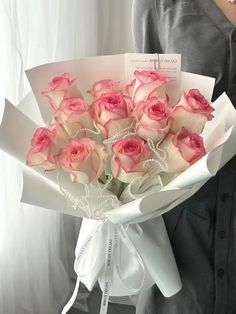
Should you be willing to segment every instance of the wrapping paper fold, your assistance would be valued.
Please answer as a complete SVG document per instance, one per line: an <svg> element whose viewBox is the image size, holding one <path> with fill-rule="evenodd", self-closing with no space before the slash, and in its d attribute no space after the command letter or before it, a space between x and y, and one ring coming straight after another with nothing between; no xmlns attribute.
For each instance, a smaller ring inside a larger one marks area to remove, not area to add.
<svg viewBox="0 0 236 314"><path fill-rule="evenodd" d="M167 176L165 185L158 193L146 195L125 204L118 201L114 203L107 203L106 219L99 231L99 235L91 244L85 255L88 263L95 260L94 265L90 265L91 271L80 278L90 290L98 280L103 287L103 270L104 266L105 246L107 239L107 225L113 222L119 229L119 224L123 224L134 249L140 256L144 267L145 279L141 289L149 288L152 284L156 283L163 294L168 297L178 292L181 288L181 282L164 223L161 215L170 210L191 196L225 164L236 154L236 112L234 108L226 94L222 94L213 104L215 118L206 125L203 133L207 154L188 169L171 180ZM37 169L32 169L25 167L25 157L29 148L32 135L37 128L50 121L52 113L46 100L40 93L47 90L47 84L53 76L66 72L70 72L72 76L80 75L82 92L87 90L92 83L105 77L118 81L124 85L129 79L135 68L152 68L154 63L156 68L169 60L174 61L169 69L174 77L171 87L170 97L172 102L178 99L180 91L198 87L209 101L213 93L214 79L189 73L180 72L180 55L150 55L130 54L113 56L95 57L40 66L27 72L35 97L30 93L16 108L7 100L0 126L0 148L15 158L21 163L23 176L22 201L42 207L55 210L67 214L88 218L85 212L78 208L74 209L67 200L59 186L57 176L51 173L46 174ZM115 266L112 276L111 295L116 296L131 295L137 293L137 289L131 289L132 285L138 286L142 278L142 273L137 264L137 257L133 256L129 246L120 238L120 255L123 259L119 265L121 272ZM77 252L83 247L85 238L90 234L98 222L94 220L84 219L77 245ZM75 262L75 269L79 276L81 269L85 272L88 267L85 263L79 266ZM71 193L84 193L79 185L76 190ZM94 68L92 77L88 70ZM136 225L138 222L140 229L137 233Z"/></svg>

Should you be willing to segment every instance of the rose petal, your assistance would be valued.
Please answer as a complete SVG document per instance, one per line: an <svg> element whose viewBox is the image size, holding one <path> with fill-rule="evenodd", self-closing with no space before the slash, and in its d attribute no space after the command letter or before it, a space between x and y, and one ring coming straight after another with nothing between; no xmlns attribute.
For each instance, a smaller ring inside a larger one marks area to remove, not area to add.
<svg viewBox="0 0 236 314"><path fill-rule="evenodd" d="M173 143L173 135L170 135L166 137L163 142L159 145L160 149L162 149L166 152L167 156L166 160L168 167L167 173L177 173L182 171L188 168L190 165L189 163L185 161L180 152Z"/></svg>
<svg viewBox="0 0 236 314"><path fill-rule="evenodd" d="M148 97L152 97L155 90L155 96L159 96L159 90L160 92L160 97L164 97L165 95L165 86L166 86L165 82L159 81L154 81L147 84L140 84L137 88L134 93L133 100L135 104L136 104L141 101L147 100ZM164 96L163 94L164 91Z"/></svg>
<svg viewBox="0 0 236 314"><path fill-rule="evenodd" d="M41 94L45 96L49 99L50 105L51 105L53 109L57 110L60 106L60 105L63 100L65 93L65 91L59 91L55 90L55 91L44 92Z"/></svg>
<svg viewBox="0 0 236 314"><path fill-rule="evenodd" d="M94 130L93 121L90 112L84 112L86 113L79 114L73 113L67 118L66 122L67 124L74 123L79 123L84 128L91 129L89 130Z"/></svg>
<svg viewBox="0 0 236 314"><path fill-rule="evenodd" d="M59 123L63 125L66 123L68 117L63 110L59 108L59 109L56 110L55 115L55 120Z"/></svg>
<svg viewBox="0 0 236 314"><path fill-rule="evenodd" d="M26 161L27 159L27 165L31 166L35 166L43 164L47 159L48 150L45 152L40 152L34 153L31 149L27 156Z"/></svg>
<svg viewBox="0 0 236 314"><path fill-rule="evenodd" d="M100 121L104 124L110 120L112 119L116 120L117 119L121 119L126 117L125 113L124 115L124 110L120 110L120 113L119 110L115 110L112 112L113 111L102 110L101 114L99 118Z"/></svg>
<svg viewBox="0 0 236 314"><path fill-rule="evenodd" d="M118 165L124 169L125 169L126 172L131 172L134 166L138 161L139 164L139 160L137 161L136 162L133 158L123 154L117 154L116 163L117 161Z"/></svg>
<svg viewBox="0 0 236 314"><path fill-rule="evenodd" d="M96 98L94 99L97 99L101 97L104 94L112 92L116 92L120 91L120 87L119 82L115 82L112 80L106 79L108 80L101 80L97 82L93 85L92 89L87 92Z"/></svg>
<svg viewBox="0 0 236 314"><path fill-rule="evenodd" d="M131 127L134 120L133 118L124 118L126 119L109 120L104 126L105 131L106 129L107 138L109 138L117 134L123 130L128 128Z"/></svg>
<svg viewBox="0 0 236 314"><path fill-rule="evenodd" d="M53 78L51 82L49 84L52 90L66 90L68 87L70 83L70 77L69 73L64 73L60 75Z"/></svg>
<svg viewBox="0 0 236 314"><path fill-rule="evenodd" d="M184 141L180 141L178 145L179 150L182 152L182 155L187 162L188 160L190 164L190 160L193 159L193 158L196 154L196 150L190 147L184 143L182 142Z"/></svg>
<svg viewBox="0 0 236 314"><path fill-rule="evenodd" d="M76 78L72 80L67 90L66 91L64 98L66 99L67 98L79 98L83 99L83 95L81 93L79 87L79 78Z"/></svg>
<svg viewBox="0 0 236 314"><path fill-rule="evenodd" d="M158 87L151 92L148 96L148 100L149 99L153 97L155 97L164 98L166 95L166 84L161 85L163 86Z"/></svg>
<svg viewBox="0 0 236 314"><path fill-rule="evenodd" d="M159 142L159 141L165 137L165 135L169 132L171 125L172 121L171 117L168 121L167 125L163 128L149 128L140 123L137 123L136 127L136 131L138 135L142 138L146 140L150 139L155 143Z"/></svg>
<svg viewBox="0 0 236 314"><path fill-rule="evenodd" d="M162 128L162 124L158 121L160 120L155 120L151 119L144 113L141 118L139 122L142 125L149 127L151 129L157 129ZM168 119L162 119L165 121L162 121L164 126L165 124L166 126L167 120Z"/></svg>
<svg viewBox="0 0 236 314"><path fill-rule="evenodd" d="M111 171L114 177L119 179L119 181L127 183L129 183L133 180L143 175L143 172L134 172L126 173L125 170L118 166L118 164L115 160L115 158L114 156L111 160Z"/></svg>
<svg viewBox="0 0 236 314"><path fill-rule="evenodd" d="M26 160L27 161L27 165L32 167L33 166L39 166L44 168L45 170L50 171L55 170L57 167L56 163L53 163L48 160L47 156L47 152L41 152L33 153L32 150L28 153Z"/></svg>
<svg viewBox="0 0 236 314"><path fill-rule="evenodd" d="M128 96L132 97L133 96L134 88L136 81L136 79L135 79L131 81L131 83L126 86L126 91L128 95Z"/></svg>
<svg viewBox="0 0 236 314"><path fill-rule="evenodd" d="M174 109L172 116L174 120L171 127L171 132L173 133L177 133L182 127L186 128L189 132L194 133L200 134L202 131L207 121L207 116L199 113L193 113L188 111L184 108L181 106L179 106Z"/></svg>
<svg viewBox="0 0 236 314"><path fill-rule="evenodd" d="M57 151L64 146L65 146L69 139L69 137L67 133L62 124L56 122L52 126L51 124L50 129L55 135L53 141L54 144L52 148L53 150Z"/></svg>

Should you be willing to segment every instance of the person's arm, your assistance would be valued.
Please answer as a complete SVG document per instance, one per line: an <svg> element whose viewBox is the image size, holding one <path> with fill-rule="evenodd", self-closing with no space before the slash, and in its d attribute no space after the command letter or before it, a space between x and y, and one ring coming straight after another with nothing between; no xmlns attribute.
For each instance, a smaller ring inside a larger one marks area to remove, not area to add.
<svg viewBox="0 0 236 314"><path fill-rule="evenodd" d="M161 53L162 51L158 35L157 23L156 0L133 0L132 19L132 31L134 47L136 52L151 53Z"/></svg>

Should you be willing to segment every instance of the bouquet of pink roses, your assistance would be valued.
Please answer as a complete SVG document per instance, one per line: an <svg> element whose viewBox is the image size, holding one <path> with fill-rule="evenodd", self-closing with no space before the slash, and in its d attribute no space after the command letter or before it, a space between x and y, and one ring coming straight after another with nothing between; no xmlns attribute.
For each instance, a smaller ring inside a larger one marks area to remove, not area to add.
<svg viewBox="0 0 236 314"><path fill-rule="evenodd" d="M96 57L45 65L28 71L28 76L39 106L40 114L37 108L32 106L34 99L31 94L16 108L7 101L0 129L0 145L7 152L29 167L22 168L24 182L22 194L22 201L77 216L84 217L76 249L75 270L78 276L75 292L62 313L66 313L74 301L80 280L91 290L98 279L103 292L101 307L101 314L106 313L109 296L128 296L138 294L155 283L165 296L170 296L181 290L181 282L164 223L161 215L179 204L192 195L235 154L235 135L236 115L235 110L226 95L224 94L212 104L210 101L214 83L213 79L192 74L180 72L180 55L174 55L146 55L133 54L127 55ZM50 90L46 92L49 80ZM10 129L8 125L14 121ZM16 136L20 128L21 134Z"/></svg>
<svg viewBox="0 0 236 314"><path fill-rule="evenodd" d="M104 180L113 178L123 183L131 183L135 180L153 171L157 174L162 172L175 173L181 172L197 161L206 153L201 135L199 135L202 131L206 122L212 119L214 110L209 103L199 91L193 89L183 94L178 103L172 108L169 103L168 96L165 91L166 85L170 80L159 72L152 70L134 72L135 79L122 91L120 84L109 79L104 79L95 83L89 92L93 98L90 104L86 102L76 83L77 79L70 79L68 72L56 77L50 83L51 91L44 93L49 99L51 106L55 111L52 123L49 127L41 127L36 130L31 142L32 147L27 156L27 164L31 166L40 166L46 171L57 170L61 169L69 174L73 182L88 184L96 180L105 184Z"/></svg>

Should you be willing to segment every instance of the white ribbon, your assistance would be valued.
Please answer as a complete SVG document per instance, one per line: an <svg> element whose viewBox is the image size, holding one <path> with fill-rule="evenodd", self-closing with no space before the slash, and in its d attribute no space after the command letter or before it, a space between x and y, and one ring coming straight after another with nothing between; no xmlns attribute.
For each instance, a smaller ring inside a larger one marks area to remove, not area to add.
<svg viewBox="0 0 236 314"><path fill-rule="evenodd" d="M105 266L103 276L103 283L102 292L103 290L100 310L100 314L106 314L107 312L110 293L112 281L113 268L114 262L114 253L116 237L116 225L109 223L108 226L108 230L106 248L106 255Z"/></svg>
<svg viewBox="0 0 236 314"><path fill-rule="evenodd" d="M79 250L80 251L76 252L75 269L76 269L77 264L79 268L79 266L83 258L86 254L90 245L91 245L92 241L97 233L99 231L102 224L102 223L98 224L97 224L90 234L87 236L83 244ZM70 309L73 305L75 301L79 290L80 280L81 278L85 276L92 270L95 265L96 260L94 258L94 261L92 265L89 268L86 273L79 273L77 277L75 288L73 293L71 297L67 303L64 307L61 314L66 314Z"/></svg>
<svg viewBox="0 0 236 314"><path fill-rule="evenodd" d="M122 241L126 246L129 250L132 256L136 258L137 261L140 266L142 275L142 279L139 286L137 288L133 287L127 285L127 282L123 279L121 271L121 267L119 265L119 257L121 256L116 256L116 264L115 266L120 279L126 288L134 294L138 294L142 289L145 283L146 278L145 267L144 263L137 249L129 237L127 232L123 225L117 225L118 233L119 237L118 238L117 255L119 255L119 248L120 238ZM133 225L132 228L137 228L138 232L142 233L143 232L140 226L138 225ZM128 224L128 228L130 227Z"/></svg>
<svg viewBox="0 0 236 314"><path fill-rule="evenodd" d="M108 306L112 283L113 271L115 267L117 272L117 273L125 287L134 294L139 293L142 289L144 285L146 277L145 272L145 266L142 259L135 246L129 237L127 231L123 225L115 225L109 222L108 223L108 227L106 243L106 250L104 271L102 277L102 296L100 310L100 314L107 314ZM119 261L119 249L121 240L126 246L129 250L132 256L135 257L140 266L142 274L142 279L139 287L130 287L122 276ZM87 237L78 252L76 251L75 269L77 270L77 275L78 275L74 291L70 299L65 306L61 314L66 314L70 309L73 305L76 299L79 289L80 279L88 274L92 270L96 263L96 253L92 263L87 271L82 273L79 269L83 259L86 255L90 246L92 243L94 238L100 230L102 223L95 225L95 227ZM142 229L137 225L138 230L142 232Z"/></svg>
<svg viewBox="0 0 236 314"><path fill-rule="evenodd" d="M65 314L70 310L73 305L75 301L79 290L80 280L79 276L78 275L76 282L75 288L73 293L70 299L64 307L61 314Z"/></svg>

